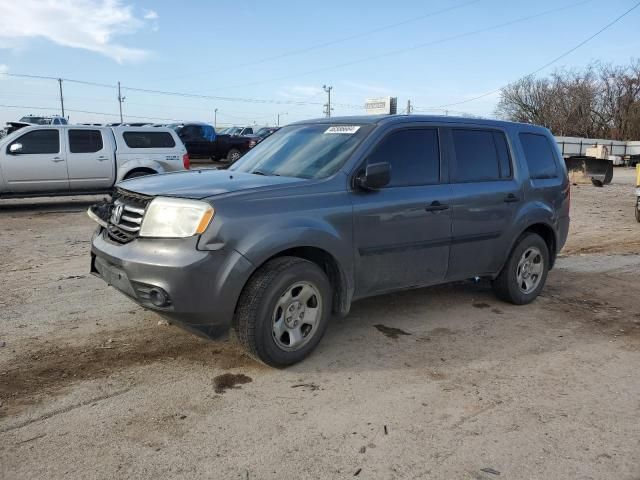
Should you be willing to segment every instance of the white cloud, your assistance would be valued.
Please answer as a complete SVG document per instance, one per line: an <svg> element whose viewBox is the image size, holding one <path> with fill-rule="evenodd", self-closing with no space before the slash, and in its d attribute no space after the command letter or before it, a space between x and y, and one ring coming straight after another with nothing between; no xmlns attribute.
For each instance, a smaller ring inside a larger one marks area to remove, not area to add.
<svg viewBox="0 0 640 480"><path fill-rule="evenodd" d="M150 55L148 51L129 47L113 42L113 37L124 34L131 34L143 28L147 22L155 22L158 17L156 12L149 10L142 19L135 16L131 5L124 5L121 0L28 0L12 1L0 1L0 48L11 49L21 48L29 38L45 38L59 45L87 50L102 54L115 60L120 63L141 61ZM154 18L146 18L150 13Z"/></svg>
<svg viewBox="0 0 640 480"><path fill-rule="evenodd" d="M144 16L145 19L150 20L157 20L159 17L156 11L152 10L146 10Z"/></svg>

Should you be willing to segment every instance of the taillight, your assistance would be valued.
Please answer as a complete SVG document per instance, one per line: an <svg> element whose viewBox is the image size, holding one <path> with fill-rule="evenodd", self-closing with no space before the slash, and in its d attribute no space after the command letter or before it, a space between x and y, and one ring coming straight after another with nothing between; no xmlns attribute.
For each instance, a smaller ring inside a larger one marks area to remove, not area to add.
<svg viewBox="0 0 640 480"><path fill-rule="evenodd" d="M185 169L190 169L190 158L188 153L185 153L182 158L183 160L183 164Z"/></svg>
<svg viewBox="0 0 640 480"><path fill-rule="evenodd" d="M248 146L249 144L249 148L253 148L256 144L257 142L254 140L250 140Z"/></svg>

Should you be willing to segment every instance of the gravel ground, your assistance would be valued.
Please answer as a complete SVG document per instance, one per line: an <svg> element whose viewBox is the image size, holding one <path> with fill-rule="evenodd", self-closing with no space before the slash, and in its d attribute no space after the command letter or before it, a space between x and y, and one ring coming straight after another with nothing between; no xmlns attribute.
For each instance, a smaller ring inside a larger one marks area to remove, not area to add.
<svg viewBox="0 0 640 480"><path fill-rule="evenodd" d="M0 201L0 456L0 479L196 478L243 479L309 478L558 479L640 479L640 226L633 217L633 171L616 168L613 184L603 187L577 186L572 189L572 222L570 239L540 298L529 306L517 307L497 301L486 282L469 282L388 295L357 302L348 318L334 320L318 350L307 361L286 370L272 370L246 358L234 343L207 342L168 325L88 274L89 237L94 227L83 211L96 197Z"/></svg>

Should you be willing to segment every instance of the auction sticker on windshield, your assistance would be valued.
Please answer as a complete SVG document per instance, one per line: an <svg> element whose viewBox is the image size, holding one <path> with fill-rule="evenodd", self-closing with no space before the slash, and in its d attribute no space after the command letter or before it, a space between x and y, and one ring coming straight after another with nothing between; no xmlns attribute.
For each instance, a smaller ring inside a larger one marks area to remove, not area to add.
<svg viewBox="0 0 640 480"><path fill-rule="evenodd" d="M341 126L332 126L327 129L324 133L327 134L353 134L357 132L359 130L360 126L339 125Z"/></svg>

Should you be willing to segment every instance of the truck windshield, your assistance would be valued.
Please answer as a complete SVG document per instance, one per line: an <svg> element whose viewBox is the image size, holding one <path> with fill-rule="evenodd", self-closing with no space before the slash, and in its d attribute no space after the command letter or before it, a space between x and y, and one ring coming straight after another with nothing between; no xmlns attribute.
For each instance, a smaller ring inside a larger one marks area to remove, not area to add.
<svg viewBox="0 0 640 480"><path fill-rule="evenodd" d="M258 144L233 165L229 170L266 175L273 175L311 179L324 178L330 176L339 170L359 144L374 127L370 125L348 125L310 124L284 127Z"/></svg>

